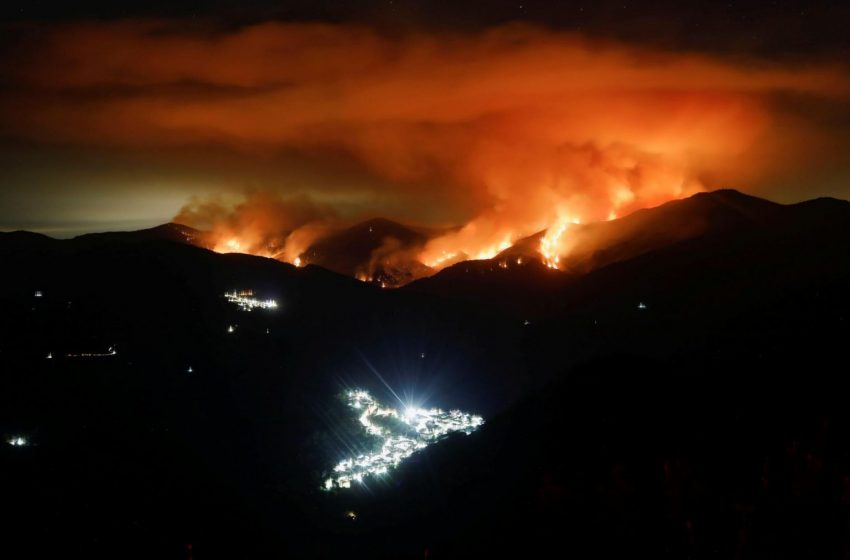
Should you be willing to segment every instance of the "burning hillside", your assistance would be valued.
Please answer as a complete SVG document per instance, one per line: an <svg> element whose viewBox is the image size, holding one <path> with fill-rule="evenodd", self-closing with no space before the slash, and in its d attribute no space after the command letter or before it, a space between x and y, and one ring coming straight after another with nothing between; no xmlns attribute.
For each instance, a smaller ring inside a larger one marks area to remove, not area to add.
<svg viewBox="0 0 850 560"><path fill-rule="evenodd" d="M332 221L302 226L278 237L259 234L260 229L250 226L239 232L239 224L245 220L243 214L257 207L260 212L272 214L285 204L262 207L248 202L236 209L233 216L214 224L212 228L197 235L199 244L221 253L242 252L272 258L300 266L312 264L385 287L396 287L433 274L458 262L496 259L502 268L536 259L551 269L567 269L570 254L574 251L584 254L616 234L596 235L599 221L584 225L578 215L564 215L547 228L527 234L525 226L518 230L524 235L502 234L478 250L468 249L471 238L476 235L477 223L471 222L460 228L433 229L407 226L390 220L374 219L348 226ZM259 224L273 224L273 216L261 217ZM183 220L191 221L191 214L184 214ZM607 221L616 220L612 214Z"/></svg>
<svg viewBox="0 0 850 560"><path fill-rule="evenodd" d="M719 190L695 195L631 213L620 218L584 223L578 218L560 222L551 227L518 239L508 238L484 252L469 255L460 250L447 253L447 258L426 263L430 246L462 235L463 229L439 230L409 227L387 220L371 220L348 227L328 228L325 235L317 238L296 256L295 265L312 264L385 287L401 286L463 263L464 270L472 268L478 273L515 271L520 275L538 276L540 268L582 273L708 233L716 233L763 225L779 218L790 208L732 190ZM212 239L215 232L195 233L196 239ZM208 247L224 252L234 252L209 242ZM259 255L274 256L271 250L260 250ZM277 255L278 260L287 260L281 255ZM467 261L481 261L474 265Z"/></svg>
<svg viewBox="0 0 850 560"><path fill-rule="evenodd" d="M76 123L77 108L50 104L37 123L10 117L15 130L27 131L49 121L58 140L69 141L92 137L121 146L222 146L222 150L266 170L240 184L254 185L240 197L237 183L197 191L173 220L208 232L203 243L219 252L245 252L300 265L315 263L367 280L397 285L465 260L488 259L543 231L537 250L548 267L561 268L573 245L576 225L602 222L729 183L755 189L765 177L800 163L815 137L774 100L783 96L834 98L847 94L847 80L843 70L827 65L800 66L736 61L691 53L672 52L515 25L496 28L469 39L450 35L413 33L388 36L377 30L355 26L265 25L216 34L196 34L177 42L153 21L116 31L95 26L90 30L97 38L71 50L38 52L63 71L41 78L62 87L128 87L146 83L207 83L239 95L172 95L169 90L141 107L123 98L93 111L84 128ZM375 232L344 257L333 256L354 223L375 215L428 226L429 230ZM91 64L88 50L112 53L108 65ZM168 60L150 69L148 60ZM114 115L122 115L122 127L115 127ZM80 65L88 72L67 72ZM258 63L245 67L243 57Z"/></svg>

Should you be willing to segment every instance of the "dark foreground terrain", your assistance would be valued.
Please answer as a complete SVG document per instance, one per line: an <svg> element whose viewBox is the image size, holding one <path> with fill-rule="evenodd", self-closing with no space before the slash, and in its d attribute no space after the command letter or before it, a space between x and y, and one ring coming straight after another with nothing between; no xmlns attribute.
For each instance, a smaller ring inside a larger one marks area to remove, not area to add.
<svg viewBox="0 0 850 560"><path fill-rule="evenodd" d="M850 416L847 356L850 309L850 204L828 199L782 207L721 190L648 211L600 237L605 241L563 274L534 263L504 268L495 260L463 263L397 290L383 290L311 265L303 269L246 255L219 255L188 244L170 227L136 234L94 235L63 242L24 232L0 234L0 373L0 435L0 483L5 521L0 526L2 558L62 556L174 558L311 557L424 558L535 557L539 556L693 558L847 558L850 553ZM348 490L321 491L321 480L355 440L358 425L339 403L339 391L359 386L389 400L385 386L433 405L481 413L487 422L474 434L452 436L416 454L388 477ZM232 289L250 289L280 302L277 311L241 312L221 296ZM6 444L21 435L28 445Z"/></svg>

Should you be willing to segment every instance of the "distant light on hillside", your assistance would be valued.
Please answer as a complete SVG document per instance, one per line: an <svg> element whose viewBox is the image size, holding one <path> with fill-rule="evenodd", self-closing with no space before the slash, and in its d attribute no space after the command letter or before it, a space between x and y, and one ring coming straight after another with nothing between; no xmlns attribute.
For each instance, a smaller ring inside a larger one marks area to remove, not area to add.
<svg viewBox="0 0 850 560"><path fill-rule="evenodd" d="M28 445L28 441L25 437L19 436L15 436L7 440L8 444L13 447L24 447Z"/></svg>
<svg viewBox="0 0 850 560"><path fill-rule="evenodd" d="M71 352L64 354L68 358L100 358L116 356L117 354L117 349L115 345L108 347L106 351L87 351ZM52 359L52 352L47 355L48 359Z"/></svg>

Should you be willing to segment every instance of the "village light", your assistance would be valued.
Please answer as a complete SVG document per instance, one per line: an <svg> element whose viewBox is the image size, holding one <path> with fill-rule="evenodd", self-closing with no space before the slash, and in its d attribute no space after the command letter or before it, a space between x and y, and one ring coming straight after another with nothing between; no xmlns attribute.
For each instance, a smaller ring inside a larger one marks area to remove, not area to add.
<svg viewBox="0 0 850 560"><path fill-rule="evenodd" d="M253 297L253 292L249 290L238 292L227 292L223 295L229 302L237 305L240 310L247 311L251 311L256 308L271 310L278 308L278 304L274 299L262 300Z"/></svg>
<svg viewBox="0 0 850 560"><path fill-rule="evenodd" d="M344 459L332 468L333 474L324 480L323 488L328 491L335 487L350 488L353 482L363 483L366 477L384 475L418 450L422 449L452 432L471 433L484 423L483 417L455 410L445 411L438 408L427 409L414 406L406 406L401 414L397 409L384 406L365 390L351 390L346 393L347 406L360 412L358 420L368 434L381 438L380 448L375 451ZM404 429L390 428L393 424L382 422L381 418L392 418L404 424Z"/></svg>

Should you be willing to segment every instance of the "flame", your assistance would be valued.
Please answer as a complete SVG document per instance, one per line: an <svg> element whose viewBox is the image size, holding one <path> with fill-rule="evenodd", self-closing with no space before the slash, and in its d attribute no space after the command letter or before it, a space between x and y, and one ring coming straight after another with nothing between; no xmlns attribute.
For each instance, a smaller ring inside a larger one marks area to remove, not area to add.
<svg viewBox="0 0 850 560"><path fill-rule="evenodd" d="M422 258L422 262L428 267L436 269L440 269L454 262L459 259L459 253L453 251L451 252L443 250L440 255L429 260L427 256Z"/></svg>
<svg viewBox="0 0 850 560"><path fill-rule="evenodd" d="M577 218L561 218L552 226L547 229L540 243L540 252L543 258L544 264L549 268L555 269L560 268L560 262L565 250L562 243L562 239L569 226L573 224L577 225L581 223L581 220Z"/></svg>
<svg viewBox="0 0 850 560"><path fill-rule="evenodd" d="M557 247L562 235L566 231L567 223L563 222L553 227L548 229L541 240L540 247L540 251L547 267L552 268L558 268L560 258Z"/></svg>
<svg viewBox="0 0 850 560"><path fill-rule="evenodd" d="M510 237L507 237L497 244L489 246L475 254L472 260L487 260L492 258L501 252L511 247L513 243Z"/></svg>

